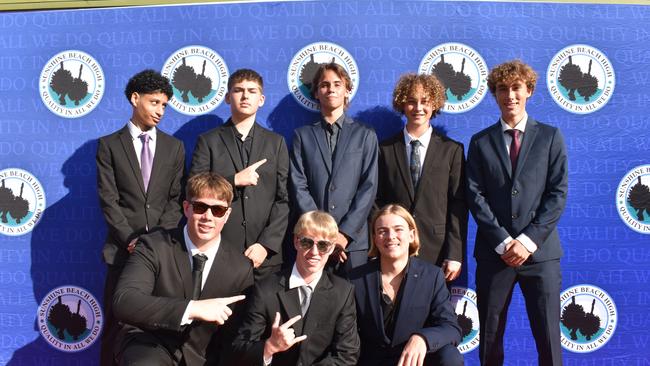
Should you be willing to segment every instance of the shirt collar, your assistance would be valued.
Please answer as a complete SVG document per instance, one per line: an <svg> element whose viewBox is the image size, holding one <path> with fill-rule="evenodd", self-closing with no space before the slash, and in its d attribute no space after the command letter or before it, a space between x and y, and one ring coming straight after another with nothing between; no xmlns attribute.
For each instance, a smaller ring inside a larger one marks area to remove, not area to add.
<svg viewBox="0 0 650 366"><path fill-rule="evenodd" d="M155 140L156 134L156 127L153 127L151 130L144 132L138 127L130 120L127 124L128 129L132 139L137 139L143 133L148 134L151 140Z"/></svg>
<svg viewBox="0 0 650 366"><path fill-rule="evenodd" d="M410 135L405 126L403 130L405 142L405 143L409 147L412 140L418 140L421 142L422 146L426 148L429 144L433 133L433 129L430 125L427 130L423 135L418 138L416 138Z"/></svg>
<svg viewBox="0 0 650 366"><path fill-rule="evenodd" d="M338 130L342 129L343 123L345 119L345 113L344 113L334 122L334 126L335 125L340 129ZM329 124L325 119L321 117L321 124L323 128L327 130L329 128Z"/></svg>
<svg viewBox="0 0 650 366"><path fill-rule="evenodd" d="M515 125L514 129L516 129L523 133L525 132L525 129L527 124L528 116L525 112L521 120ZM502 131L504 132L508 130L512 129L509 125L505 123L505 121L501 118L500 117L500 122Z"/></svg>
<svg viewBox="0 0 650 366"><path fill-rule="evenodd" d="M183 230L185 242L186 247L190 258L199 253L205 254L208 258L208 260L212 260L215 257L220 246L221 237L219 237L217 244L212 247L204 252L200 251L191 240L189 236L188 231L187 225L185 225Z"/></svg>
<svg viewBox="0 0 650 366"><path fill-rule="evenodd" d="M291 289L299 287L306 285L309 285L313 291L322 276L322 271L319 272L311 283L307 284L303 277L300 274L295 263L294 263L291 274L289 278L289 288Z"/></svg>

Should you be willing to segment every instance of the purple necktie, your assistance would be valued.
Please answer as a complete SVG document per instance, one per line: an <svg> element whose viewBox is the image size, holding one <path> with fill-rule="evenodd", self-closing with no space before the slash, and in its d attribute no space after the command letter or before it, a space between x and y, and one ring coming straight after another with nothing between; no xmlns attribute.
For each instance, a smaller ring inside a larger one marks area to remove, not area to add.
<svg viewBox="0 0 650 366"><path fill-rule="evenodd" d="M518 156L520 151L521 143L520 145L519 137L520 131L516 129L510 129L505 131L512 136L512 141L510 147L510 151L509 153L511 162L512 172L514 173L516 169Z"/></svg>
<svg viewBox="0 0 650 366"><path fill-rule="evenodd" d="M153 157L150 150L149 145L150 136L145 133L138 135L142 142L141 159L141 172L143 180L145 191L147 191L151 173L153 161Z"/></svg>

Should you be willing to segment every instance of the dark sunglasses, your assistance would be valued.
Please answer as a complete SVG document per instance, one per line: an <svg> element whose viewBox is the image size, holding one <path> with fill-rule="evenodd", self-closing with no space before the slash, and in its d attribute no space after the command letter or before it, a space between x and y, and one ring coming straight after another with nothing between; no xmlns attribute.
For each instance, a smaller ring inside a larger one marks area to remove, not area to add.
<svg viewBox="0 0 650 366"><path fill-rule="evenodd" d="M209 205L205 203L198 201L192 201L191 204L193 208L194 213L201 215L205 213L209 208L214 216L219 218L224 216L227 211L228 211L229 207L220 205Z"/></svg>
<svg viewBox="0 0 650 366"><path fill-rule="evenodd" d="M326 253L331 248L332 244L331 242L325 240L321 240L316 242L312 239L307 237L303 237L299 239L300 247L304 250L311 250L311 249L315 244L317 249L319 253Z"/></svg>

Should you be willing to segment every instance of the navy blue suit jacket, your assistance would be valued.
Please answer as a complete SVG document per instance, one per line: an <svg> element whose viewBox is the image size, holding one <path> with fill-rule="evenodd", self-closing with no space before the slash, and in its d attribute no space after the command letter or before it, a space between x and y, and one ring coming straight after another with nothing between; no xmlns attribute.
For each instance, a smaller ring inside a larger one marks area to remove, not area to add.
<svg viewBox="0 0 650 366"><path fill-rule="evenodd" d="M347 248L350 251L366 250L368 246L368 235L367 220L376 196L378 175L377 165L378 153L378 141L374 130L346 116L339 134L333 158L327 142L326 134L319 121L296 129L294 133L290 164L290 184L292 201L297 211L297 216L312 210L320 210L330 213L336 220L340 231L346 234L351 240Z"/></svg>
<svg viewBox="0 0 650 366"><path fill-rule="evenodd" d="M380 267L378 258L352 270L349 280L354 284L357 309L357 319L361 341L361 353L359 365L395 365L406 343L413 334L419 334L426 339L428 352L432 353L449 344L457 345L460 340L460 329L457 323L457 317L450 301L450 294L446 286L444 276L440 268L423 260L411 257L404 289L395 324L393 338L389 339L386 335L380 301Z"/></svg>
<svg viewBox="0 0 650 366"><path fill-rule="evenodd" d="M518 159L516 172L512 172L510 159L506 149L503 131L499 122L474 135L470 142L467 161L468 203L474 218L478 225L474 253L477 260L501 260L499 255L494 249L509 236L515 238L522 233L528 236L538 247L529 260L539 262L560 258L563 255L556 226L564 209L568 188L568 170L566 149L561 132L556 128L528 118Z"/></svg>

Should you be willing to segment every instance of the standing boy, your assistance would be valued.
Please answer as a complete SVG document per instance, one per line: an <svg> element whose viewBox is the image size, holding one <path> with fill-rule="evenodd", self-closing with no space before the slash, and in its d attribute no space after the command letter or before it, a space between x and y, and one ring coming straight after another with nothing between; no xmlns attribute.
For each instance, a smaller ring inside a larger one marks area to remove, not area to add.
<svg viewBox="0 0 650 366"><path fill-rule="evenodd" d="M531 328L536 343L539 365L562 365L560 337L560 294L561 280L560 259L562 251L556 226L564 209L568 189L566 148L560 131L556 128L536 121L526 113L526 103L534 91L537 75L530 66L516 59L497 66L488 75L488 86L501 112L501 118L497 123L474 135L470 142L467 165L468 199L471 211L478 225L474 254L477 261L476 280L481 339L479 356L482 365L502 365L504 357L503 339L507 316L507 311L515 283L519 283L525 302Z"/></svg>
<svg viewBox="0 0 650 366"><path fill-rule="evenodd" d="M191 174L206 171L215 172L225 177L235 189L235 196L232 206L232 213L223 230L224 239L230 245L237 245L254 266L256 280L279 270L282 262L282 243L286 230L289 210L287 193L288 159L288 151L283 137L262 127L256 121L257 109L264 105L263 79L256 71L248 69L240 69L233 73L228 80L228 91L225 102L230 105L231 117L226 123L199 136L192 160Z"/></svg>

